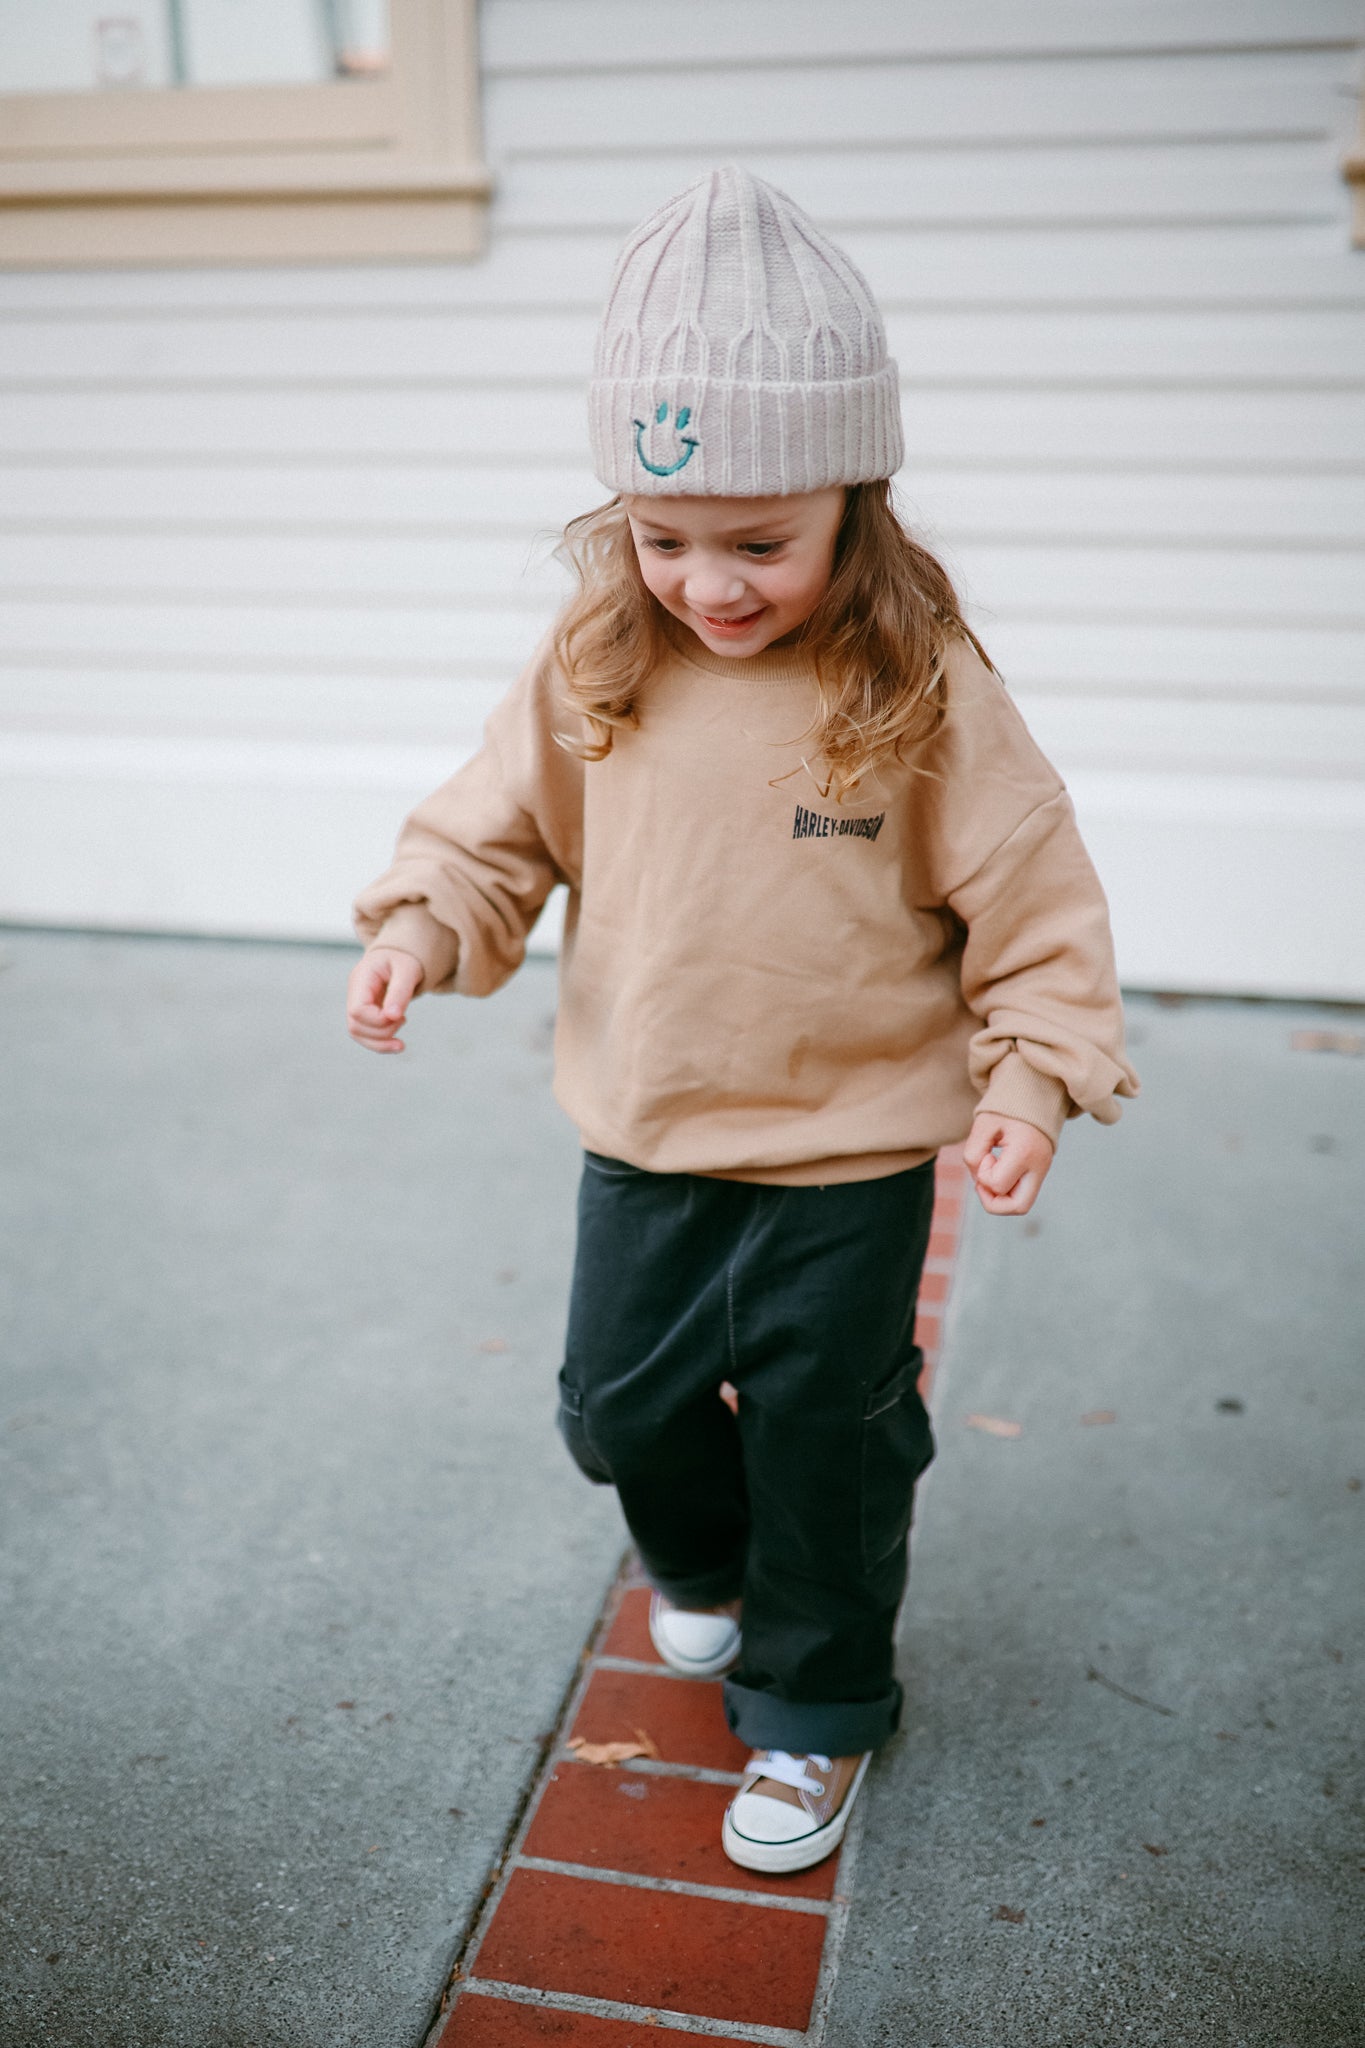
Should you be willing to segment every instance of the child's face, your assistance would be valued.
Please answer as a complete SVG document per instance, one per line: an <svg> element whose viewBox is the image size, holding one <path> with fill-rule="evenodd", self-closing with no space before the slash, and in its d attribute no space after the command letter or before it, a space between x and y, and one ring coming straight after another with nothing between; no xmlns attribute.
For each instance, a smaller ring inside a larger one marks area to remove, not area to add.
<svg viewBox="0 0 1365 2048"><path fill-rule="evenodd" d="M795 639L829 586L845 496L842 485L812 493L769 498L709 498L626 496L624 500L644 582L653 595L713 653L743 657Z"/></svg>

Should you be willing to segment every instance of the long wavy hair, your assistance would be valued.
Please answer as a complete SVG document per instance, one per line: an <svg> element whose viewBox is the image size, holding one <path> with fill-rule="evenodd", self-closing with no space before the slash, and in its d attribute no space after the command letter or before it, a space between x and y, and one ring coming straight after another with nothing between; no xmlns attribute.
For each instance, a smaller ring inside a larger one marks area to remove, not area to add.
<svg viewBox="0 0 1365 2048"><path fill-rule="evenodd" d="M993 667L965 620L951 579L936 558L908 534L894 508L889 481L850 485L837 536L830 583L802 632L800 646L813 662L820 704L808 733L812 768L826 796L841 802L883 767L903 760L937 733L945 712L945 660L950 641L962 637ZM557 621L553 644L566 681L565 702L585 720L587 738L559 735L560 744L586 760L601 760L611 751L615 730L638 724L637 700L647 679L669 650L667 614L643 582L624 504L617 497L569 522L557 553L575 573L579 587Z"/></svg>

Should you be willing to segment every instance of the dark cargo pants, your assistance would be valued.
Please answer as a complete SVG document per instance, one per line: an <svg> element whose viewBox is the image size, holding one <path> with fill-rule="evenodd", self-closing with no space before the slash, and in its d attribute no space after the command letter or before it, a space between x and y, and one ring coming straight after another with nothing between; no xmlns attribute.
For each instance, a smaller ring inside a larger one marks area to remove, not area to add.
<svg viewBox="0 0 1365 2048"><path fill-rule="evenodd" d="M614 1484L650 1580L673 1601L707 1607L743 1595L743 1661L724 1689L729 1725L751 1746L844 1755L875 1747L897 1726L902 1695L893 1675L893 1630L906 1582L913 1485L934 1454L929 1421L915 1385L923 1360L913 1341L916 1300L933 1209L933 1163L879 1179L821 1187L786 1187L653 1173L589 1152L580 1188L578 1245L561 1388L560 1426L576 1462L592 1480ZM738 1419L717 1395L726 1378L739 1390Z"/></svg>

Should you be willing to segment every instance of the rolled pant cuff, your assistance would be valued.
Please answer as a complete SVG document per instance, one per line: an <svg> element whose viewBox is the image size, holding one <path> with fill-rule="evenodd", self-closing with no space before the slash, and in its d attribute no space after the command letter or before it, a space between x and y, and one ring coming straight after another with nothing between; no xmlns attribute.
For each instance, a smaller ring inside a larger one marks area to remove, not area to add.
<svg viewBox="0 0 1365 2048"><path fill-rule="evenodd" d="M684 1579L663 1575L646 1567L646 1574L652 1586L674 1605L697 1609L722 1606L740 1598L743 1590L743 1573L742 1566Z"/></svg>
<svg viewBox="0 0 1365 2048"><path fill-rule="evenodd" d="M747 1687L731 1678L724 1681L724 1709L731 1730L754 1749L782 1749L791 1753L848 1756L877 1748L899 1725L903 1694L896 1682L883 1697L872 1701L816 1703L784 1701L771 1693Z"/></svg>

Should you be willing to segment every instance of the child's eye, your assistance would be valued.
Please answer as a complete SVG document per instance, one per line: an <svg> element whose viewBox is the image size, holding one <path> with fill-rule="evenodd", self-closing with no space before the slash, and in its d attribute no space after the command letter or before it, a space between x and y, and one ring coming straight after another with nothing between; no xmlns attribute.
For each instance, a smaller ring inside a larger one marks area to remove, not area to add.
<svg viewBox="0 0 1365 2048"><path fill-rule="evenodd" d="M761 559L767 558L779 550L783 543L777 542L768 542L764 543L748 543L742 544L742 551L754 558Z"/></svg>
<svg viewBox="0 0 1365 2048"><path fill-rule="evenodd" d="M683 545L675 539L661 538L651 538L648 542L648 546L653 550L666 555L676 552Z"/></svg>

